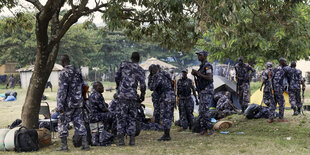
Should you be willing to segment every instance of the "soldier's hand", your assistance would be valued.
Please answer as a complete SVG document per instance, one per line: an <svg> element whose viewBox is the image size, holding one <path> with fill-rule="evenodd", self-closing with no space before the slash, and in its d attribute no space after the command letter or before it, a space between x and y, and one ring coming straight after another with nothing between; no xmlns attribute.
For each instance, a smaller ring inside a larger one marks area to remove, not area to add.
<svg viewBox="0 0 310 155"><path fill-rule="evenodd" d="M196 101L196 105L199 105L199 101L197 99Z"/></svg>
<svg viewBox="0 0 310 155"><path fill-rule="evenodd" d="M142 106L145 110L145 105L143 104L141 104L141 108Z"/></svg>
<svg viewBox="0 0 310 155"><path fill-rule="evenodd" d="M145 96L143 95L141 95L139 99L141 103L142 102L145 100Z"/></svg>
<svg viewBox="0 0 310 155"><path fill-rule="evenodd" d="M198 71L194 69L193 68L191 74L195 76L199 75L198 74Z"/></svg>
<svg viewBox="0 0 310 155"><path fill-rule="evenodd" d="M262 91L262 87L260 87L260 91Z"/></svg>

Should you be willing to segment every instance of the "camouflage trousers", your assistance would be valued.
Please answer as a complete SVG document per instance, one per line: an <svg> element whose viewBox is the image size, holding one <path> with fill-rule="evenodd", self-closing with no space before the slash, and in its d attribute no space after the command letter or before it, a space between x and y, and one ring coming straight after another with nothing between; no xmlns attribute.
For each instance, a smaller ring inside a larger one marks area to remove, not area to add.
<svg viewBox="0 0 310 155"><path fill-rule="evenodd" d="M152 99L154 111L153 112L153 116L154 122L159 124L160 120L160 105L158 96L152 94Z"/></svg>
<svg viewBox="0 0 310 155"><path fill-rule="evenodd" d="M162 126L163 124L164 129L170 129L174 118L174 104L176 103L164 102L160 102L160 119Z"/></svg>
<svg viewBox="0 0 310 155"><path fill-rule="evenodd" d="M289 101L291 105L292 108L297 108L295 107L301 108L302 105L301 100L301 94L300 96L301 90L299 89L295 89L297 90L289 90Z"/></svg>
<svg viewBox="0 0 310 155"><path fill-rule="evenodd" d="M275 112L277 104L279 105L279 118L282 119L284 118L285 102L283 94L283 91L275 91L274 94L275 103L269 104L271 105L270 108L270 114L269 118L274 118L275 114Z"/></svg>
<svg viewBox="0 0 310 155"><path fill-rule="evenodd" d="M218 103L217 107L216 105L216 110L221 111L227 110L230 111L234 110L231 106L231 105L223 103Z"/></svg>
<svg viewBox="0 0 310 155"><path fill-rule="evenodd" d="M69 135L68 130L68 128L67 128L70 122L72 121L74 126L75 132L76 134L81 136L85 136L87 133L85 125L83 110L82 108L77 108L73 109L66 109L64 113L59 114L58 125L58 134L60 138L62 137L66 137Z"/></svg>
<svg viewBox="0 0 310 155"><path fill-rule="evenodd" d="M213 128L213 124L211 123L211 119L209 111L208 104L210 104L213 98L213 95L211 94L204 93L200 93L199 96L199 110L198 108L199 114L198 118L199 116L200 125L202 130L212 129Z"/></svg>
<svg viewBox="0 0 310 155"><path fill-rule="evenodd" d="M117 133L118 135L122 135L126 134L129 136L134 136L136 132L136 126L137 108L137 101L133 100L119 100L119 103L117 107L118 111L117 118Z"/></svg>
<svg viewBox="0 0 310 155"><path fill-rule="evenodd" d="M250 101L250 84L246 82L245 82L241 84L240 84L238 88L239 90L238 95L239 93L239 102L241 106L241 108L245 110L247 108Z"/></svg>
<svg viewBox="0 0 310 155"><path fill-rule="evenodd" d="M272 96L273 98L272 93L273 92L268 91L264 91L263 94L263 101L269 108L271 105L271 104L273 101Z"/></svg>
<svg viewBox="0 0 310 155"><path fill-rule="evenodd" d="M190 95L189 97L185 98L182 98L182 100L180 96L179 103L179 109L181 112L181 116L180 118L181 122L181 126L184 128L182 129L187 129L189 125L191 127L193 123L194 114L193 116L194 104L193 100Z"/></svg>
<svg viewBox="0 0 310 155"><path fill-rule="evenodd" d="M90 122L93 123L100 122L100 121L104 123L105 124L111 124L115 118L114 117L113 113L109 112L103 112L101 113L96 113L92 114L90 118Z"/></svg>

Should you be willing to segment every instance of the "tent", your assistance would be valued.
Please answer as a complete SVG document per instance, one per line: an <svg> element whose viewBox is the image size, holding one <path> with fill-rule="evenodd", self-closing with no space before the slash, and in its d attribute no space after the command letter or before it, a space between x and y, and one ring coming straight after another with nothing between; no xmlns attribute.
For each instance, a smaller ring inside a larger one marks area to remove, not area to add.
<svg viewBox="0 0 310 155"><path fill-rule="evenodd" d="M236 94L236 83L233 81L228 80L226 77L224 77L215 75L213 76L214 84L214 93L216 93L222 91L229 91L231 94L231 98L236 108L241 109L241 105L239 104L239 100L237 95ZM215 103L212 104L214 105L210 107L213 107L215 106Z"/></svg>
<svg viewBox="0 0 310 155"><path fill-rule="evenodd" d="M251 102L252 103L256 104L261 105L263 97L263 91L258 90L251 96L250 100ZM285 103L285 108L291 108L291 106L289 102L289 96L287 92L286 91L282 94L284 95ZM267 106L264 104L263 102L263 106Z"/></svg>
<svg viewBox="0 0 310 155"><path fill-rule="evenodd" d="M151 58L147 60L141 64L140 65L144 70L148 70L150 65L154 64L157 65L161 65L159 66L163 69L165 69L178 68L172 65L159 60L155 58Z"/></svg>

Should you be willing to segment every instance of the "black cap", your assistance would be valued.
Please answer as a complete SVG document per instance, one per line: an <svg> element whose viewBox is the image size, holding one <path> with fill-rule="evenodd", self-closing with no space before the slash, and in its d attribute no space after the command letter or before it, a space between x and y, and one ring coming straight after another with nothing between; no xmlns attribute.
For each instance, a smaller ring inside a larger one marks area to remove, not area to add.
<svg viewBox="0 0 310 155"><path fill-rule="evenodd" d="M281 58L280 57L279 62L282 61L286 61L286 59L285 58Z"/></svg>
<svg viewBox="0 0 310 155"><path fill-rule="evenodd" d="M201 55L208 56L210 54L206 51L199 51L201 52L196 52L197 55Z"/></svg>
<svg viewBox="0 0 310 155"><path fill-rule="evenodd" d="M188 73L187 69L182 69L182 72Z"/></svg>

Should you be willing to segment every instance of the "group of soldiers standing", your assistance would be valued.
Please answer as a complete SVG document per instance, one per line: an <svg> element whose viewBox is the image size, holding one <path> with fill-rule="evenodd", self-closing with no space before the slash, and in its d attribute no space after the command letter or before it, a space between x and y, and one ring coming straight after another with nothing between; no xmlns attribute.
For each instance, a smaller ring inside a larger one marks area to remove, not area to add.
<svg viewBox="0 0 310 155"><path fill-rule="evenodd" d="M157 140L161 141L171 141L170 130L174 117L174 107L178 105L180 113L181 127L178 131L183 131L193 126L193 118L194 102L192 96L192 92L199 107L199 123L202 129L199 135L212 135L214 132L211 120L208 106L212 102L214 94L213 77L213 67L207 60L208 52L202 51L196 53L201 64L198 70L193 69L191 73L194 77L195 87L192 80L187 77L187 70L182 70L182 77L177 83L173 82L171 75L167 72L163 70L157 65L152 65L148 68L150 73L147 85L152 92L152 100L154 107L153 117L155 122L163 126L164 130L164 135ZM145 72L138 64L140 60L140 53L134 52L131 57L131 61L125 61L121 63L116 74L115 79L117 91L114 97L117 101L114 105L117 112L111 113L102 95L103 87L100 82L95 82L93 86L94 89L89 98L93 111L90 117L91 122L95 122L99 121L106 122L110 122L116 119L116 124L118 143L121 146L125 145L124 136L129 136L129 145L135 145L136 122L137 112L145 98L146 89L145 76ZM61 63L64 68L60 74L59 81L59 88L57 96L57 111L60 113L59 118L58 132L61 139L61 146L56 150L61 151L67 151L68 122L73 121L75 133L82 137L82 150L90 150L87 140L85 122L83 114L83 80L81 74L71 65L68 55L61 56ZM274 118L274 113L277 102L280 107L280 120L285 121L283 117L284 113L284 103L283 92L285 88L284 79L288 79L290 97L290 101L294 110L294 115L300 113L300 84L304 85L300 71L295 68L296 64L292 63L290 67L286 65L286 60L282 58L279 66L273 69L271 63L267 63L267 70L263 72L264 98L264 102L271 108L270 119L271 123ZM242 109L244 112L250 102L249 96L251 76L256 73L253 67L245 63L241 56L235 66L237 83L237 91ZM226 103L230 97L230 93L226 93L226 96L220 100ZM140 91L138 95L138 86ZM196 93L198 93L199 102Z"/></svg>

